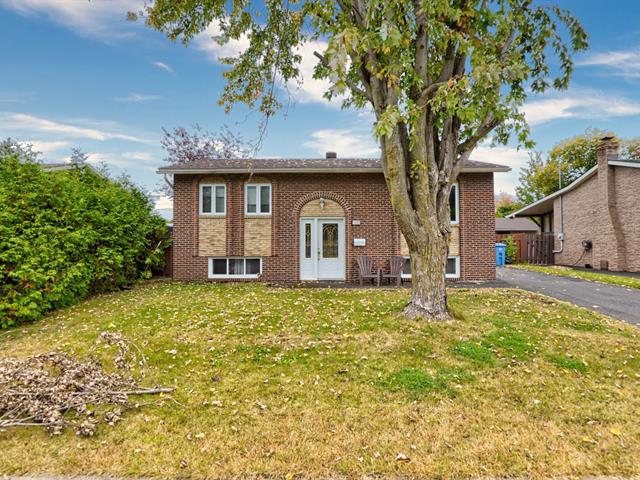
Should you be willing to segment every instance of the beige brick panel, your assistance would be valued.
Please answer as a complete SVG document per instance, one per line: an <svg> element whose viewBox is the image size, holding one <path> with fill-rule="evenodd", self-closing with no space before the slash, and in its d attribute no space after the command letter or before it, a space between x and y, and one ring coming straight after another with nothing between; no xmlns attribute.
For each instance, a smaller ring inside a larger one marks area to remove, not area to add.
<svg viewBox="0 0 640 480"><path fill-rule="evenodd" d="M449 246L449 256L460 256L460 244L459 225L451 225L451 234ZM401 233L400 250L400 254L404 256L409 256L409 249L405 239Z"/></svg>
<svg viewBox="0 0 640 480"><path fill-rule="evenodd" d="M320 199L316 199L311 201L304 205L304 206L301 210L300 217L341 217L345 215L343 208L335 201L324 199L324 208L321 208Z"/></svg>
<svg viewBox="0 0 640 480"><path fill-rule="evenodd" d="M459 225L451 225L451 233L449 245L449 256L460 256L460 242Z"/></svg>
<svg viewBox="0 0 640 480"><path fill-rule="evenodd" d="M245 218L244 231L244 252L245 256L271 256L271 243L272 221L270 217L266 218Z"/></svg>
<svg viewBox="0 0 640 480"><path fill-rule="evenodd" d="M214 218L199 217L199 255L204 256L226 256L226 217Z"/></svg>

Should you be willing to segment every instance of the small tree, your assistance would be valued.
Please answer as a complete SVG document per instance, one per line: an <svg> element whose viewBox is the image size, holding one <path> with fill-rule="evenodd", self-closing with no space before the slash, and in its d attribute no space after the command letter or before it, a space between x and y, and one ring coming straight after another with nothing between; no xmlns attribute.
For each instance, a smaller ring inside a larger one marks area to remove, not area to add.
<svg viewBox="0 0 640 480"><path fill-rule="evenodd" d="M252 150L252 146L241 136L232 132L226 125L217 133L206 131L196 124L191 132L183 127L177 127L170 131L163 128L163 137L161 144L167 154L164 161L170 164L186 164L200 160L232 158L247 158ZM171 187L165 183L162 187L163 192L172 198L173 193Z"/></svg>
<svg viewBox="0 0 640 480"><path fill-rule="evenodd" d="M584 133L562 141L556 144L551 150L545 161L541 153L536 152L531 155L527 166L522 169L516 193L519 201L522 205L526 205L553 193L559 189L559 173L561 176L562 186L568 185L577 179L597 164L597 147L602 137L611 134L602 130L588 129ZM639 161L640 157L640 139L621 140L621 154L624 158Z"/></svg>
<svg viewBox="0 0 640 480"><path fill-rule="evenodd" d="M239 55L221 60L230 67L223 75L228 80L219 103L229 110L237 101L256 106L268 117L282 105L276 86L300 79L300 47L311 41L327 41L324 50L315 52L318 59L316 77L329 79L331 85L326 98L344 95L344 107L369 107L375 115L374 132L381 145L381 161L395 217L409 247L413 276L411 301L404 311L410 318L448 319L444 271L447 259L450 234L449 193L456 178L477 144L492 132L496 142L505 142L515 130L520 141L530 146L524 115L519 111L529 91L542 94L549 87L566 89L573 67L571 54L587 47L587 35L575 17L558 7L533 5L531 0L335 0L268 1L258 7L251 2L234 0L152 0L145 6L146 24L186 43L215 21L220 27L219 45L242 37L248 39L248 47ZM557 75L552 76L548 55L554 53L559 60ZM560 36L559 31L567 31L568 43Z"/></svg>
<svg viewBox="0 0 640 480"><path fill-rule="evenodd" d="M496 217L503 218L507 216L517 210L522 206L513 196L505 192L500 192L496 197Z"/></svg>

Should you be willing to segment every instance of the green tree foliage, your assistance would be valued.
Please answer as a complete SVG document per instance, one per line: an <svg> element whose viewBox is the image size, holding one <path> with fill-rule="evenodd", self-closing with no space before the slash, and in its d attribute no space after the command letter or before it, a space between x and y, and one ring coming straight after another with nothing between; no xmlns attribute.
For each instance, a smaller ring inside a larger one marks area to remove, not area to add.
<svg viewBox="0 0 640 480"><path fill-rule="evenodd" d="M221 33L212 40L222 45L233 40L246 39L247 48L235 57L221 59L229 67L223 74L227 81L219 103L227 110L240 101L270 116L284 104L280 89L300 79L301 47L317 46L316 77L330 80L326 98L343 96L345 107L367 107L376 117L372 128L381 145L381 161L396 219L409 247L413 275L411 303L406 307L406 316L445 320L448 316L444 273L451 230L448 200L452 185L477 144L492 133L495 142L506 142L513 132L524 145L530 145L525 117L520 110L529 92L541 93L549 88L566 89L573 70L572 54L587 47L587 35L577 19L561 8L528 0L305 0L295 1L268 0L260 5L245 0L150 0L142 10L148 25L186 43L213 25Z"/></svg>
<svg viewBox="0 0 640 480"><path fill-rule="evenodd" d="M545 160L540 153L536 152L531 155L527 166L522 169L519 180L519 185L516 189L518 200L521 204L526 205L553 193L559 189L559 170L563 187L568 185L577 179L597 164L597 147L602 137L611 133L595 129L589 129L584 133L562 141L554 146ZM640 161L640 139L636 138L628 140L619 140L621 144L621 156L626 159Z"/></svg>
<svg viewBox="0 0 640 480"><path fill-rule="evenodd" d="M496 207L496 217L503 218L507 216L522 207L522 204L516 200L513 196L505 192L501 192L500 194L496 195L496 199L495 203Z"/></svg>
<svg viewBox="0 0 640 480"><path fill-rule="evenodd" d="M35 160L35 155L18 147L15 143L5 141L0 146L0 328L38 319L49 310L73 304L93 293L115 289L148 275L151 268L162 265L164 249L168 241L168 232L164 220L152 213L152 205L144 193L126 180L114 181L99 175L90 168L79 165L64 171L46 171Z"/></svg>

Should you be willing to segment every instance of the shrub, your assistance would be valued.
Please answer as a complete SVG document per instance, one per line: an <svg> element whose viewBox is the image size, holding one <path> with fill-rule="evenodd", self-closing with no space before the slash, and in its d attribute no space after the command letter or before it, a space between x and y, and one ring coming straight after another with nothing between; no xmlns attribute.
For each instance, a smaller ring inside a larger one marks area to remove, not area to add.
<svg viewBox="0 0 640 480"><path fill-rule="evenodd" d="M168 232L164 221L152 212L152 205L146 195L127 180L111 180L82 165L63 171L45 171L38 163L7 147L0 150L0 328L38 319L49 310L73 304L93 293L116 289L149 274L151 268L161 266L163 262L163 251L168 241Z"/></svg>
<svg viewBox="0 0 640 480"><path fill-rule="evenodd" d="M518 258L519 249L517 244L511 235L507 235L501 242L506 244L506 262L510 264L516 262Z"/></svg>

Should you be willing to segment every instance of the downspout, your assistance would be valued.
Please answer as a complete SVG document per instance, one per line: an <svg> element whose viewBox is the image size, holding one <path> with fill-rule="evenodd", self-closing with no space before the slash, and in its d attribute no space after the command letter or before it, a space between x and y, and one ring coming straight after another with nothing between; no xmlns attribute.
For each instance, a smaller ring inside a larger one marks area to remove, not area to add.
<svg viewBox="0 0 640 480"><path fill-rule="evenodd" d="M165 182L171 189L173 192L173 183L170 182L168 178L166 172L164 175L164 180Z"/></svg>
<svg viewBox="0 0 640 480"><path fill-rule="evenodd" d="M564 195L560 194L560 230L557 235L557 237L560 243L560 247L559 250L553 250L552 253L555 254L559 254L563 252L564 246L564 242L563 219L563 196ZM559 190L562 190L561 165L559 160L558 163L559 188Z"/></svg>
<svg viewBox="0 0 640 480"><path fill-rule="evenodd" d="M560 243L560 247L559 250L553 250L552 253L557 254L559 254L563 252L564 247L564 243L563 220L563 195L560 195L560 230L557 235L557 237Z"/></svg>

